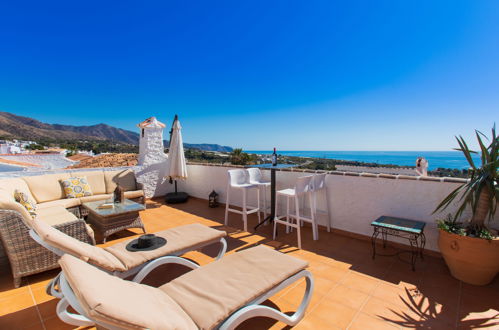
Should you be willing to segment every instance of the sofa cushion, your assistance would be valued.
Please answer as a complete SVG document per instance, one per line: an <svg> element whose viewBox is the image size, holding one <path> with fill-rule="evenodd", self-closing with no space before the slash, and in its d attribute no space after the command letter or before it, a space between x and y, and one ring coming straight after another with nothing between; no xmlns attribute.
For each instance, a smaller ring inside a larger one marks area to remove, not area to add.
<svg viewBox="0 0 499 330"><path fill-rule="evenodd" d="M81 306L90 318L124 329L197 329L195 324L176 302L159 289L146 285L124 280L106 273L70 255L64 255L59 261L65 277L79 301Z"/></svg>
<svg viewBox="0 0 499 330"><path fill-rule="evenodd" d="M143 190L136 190L132 191L125 191L124 193L124 197L128 199L132 199L139 198L144 196L144 194Z"/></svg>
<svg viewBox="0 0 499 330"><path fill-rule="evenodd" d="M38 203L56 200L65 198L64 190L60 182L61 179L66 179L70 177L70 173L59 173L55 174L51 174L36 176L31 176L23 177L23 179L27 184L32 194L35 198Z"/></svg>
<svg viewBox="0 0 499 330"><path fill-rule="evenodd" d="M71 208L76 207L81 205L81 202L79 198L72 198L68 199L63 199L40 203L37 204L37 208L38 210L42 209L49 208L56 206L61 206L64 208Z"/></svg>
<svg viewBox="0 0 499 330"><path fill-rule="evenodd" d="M91 188L93 194L105 194L106 192L106 188L104 176L104 172L101 170L97 170L95 171L73 172L70 176L77 177L81 177L85 176Z"/></svg>
<svg viewBox="0 0 499 330"><path fill-rule="evenodd" d="M82 197L78 200L80 200L82 204L86 202L98 201L102 200L111 199L113 196L113 194L99 194L101 195L97 195Z"/></svg>
<svg viewBox="0 0 499 330"><path fill-rule="evenodd" d="M15 201L19 203L26 208L26 209L32 217L36 216L36 204L33 199L30 198L27 193L24 192L17 189L14 192L14 197Z"/></svg>
<svg viewBox="0 0 499 330"><path fill-rule="evenodd" d="M273 288L283 281L307 267L307 262L260 245L224 257L219 260L189 272L160 287L164 291L180 305L197 325L201 329L212 329L232 313Z"/></svg>
<svg viewBox="0 0 499 330"><path fill-rule="evenodd" d="M16 189L26 193L33 201L36 201L27 184L22 178L8 178L0 180L0 188L5 191L9 193L13 196Z"/></svg>
<svg viewBox="0 0 499 330"><path fill-rule="evenodd" d="M35 221L41 220L50 225L53 226L77 220L78 218L72 213L68 211L62 206L55 206L50 208L41 209L37 211L37 215Z"/></svg>
<svg viewBox="0 0 499 330"><path fill-rule="evenodd" d="M80 259L111 271L123 271L125 270L121 262L112 255L101 248L83 242L62 232L42 221L35 221L33 228L43 241L56 248L79 258Z"/></svg>
<svg viewBox="0 0 499 330"><path fill-rule="evenodd" d="M78 198L88 196L92 196L93 194L90 186L85 176L77 177L71 177L60 181L63 187L66 198Z"/></svg>
<svg viewBox="0 0 499 330"><path fill-rule="evenodd" d="M117 183L127 191L132 191L137 189L135 174L132 170L128 169L127 170L109 171L104 171L104 175L106 184L106 193L112 193L116 189Z"/></svg>
<svg viewBox="0 0 499 330"><path fill-rule="evenodd" d="M17 211L21 216L24 223L30 228L32 227L32 222L33 220L31 216L24 206L17 202L15 200L13 196L10 192L0 189L0 209L10 210Z"/></svg>

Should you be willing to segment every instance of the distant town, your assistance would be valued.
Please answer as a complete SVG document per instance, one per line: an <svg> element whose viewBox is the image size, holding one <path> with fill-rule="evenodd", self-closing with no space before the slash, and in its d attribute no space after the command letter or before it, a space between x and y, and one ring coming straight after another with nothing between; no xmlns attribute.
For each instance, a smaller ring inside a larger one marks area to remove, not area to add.
<svg viewBox="0 0 499 330"><path fill-rule="evenodd" d="M103 141L98 143L85 141L75 141L58 144L27 140L3 139L0 143L0 173L20 171L32 172L62 169L111 167L129 167L136 166L138 161L138 146L132 145L115 144ZM363 172L379 174L406 175L419 175L414 167L408 167L332 159L288 156L279 155L279 162L297 164L297 169L321 170L330 171L335 170L349 172ZM201 150L196 148L185 148L186 159L191 163L204 163L226 165L230 164L237 165L246 165L266 163L270 162L270 156L247 153L240 149L235 149L230 152ZM466 177L468 171L455 169L439 169L427 172L429 176ZM78 146L84 146L89 148L78 148Z"/></svg>

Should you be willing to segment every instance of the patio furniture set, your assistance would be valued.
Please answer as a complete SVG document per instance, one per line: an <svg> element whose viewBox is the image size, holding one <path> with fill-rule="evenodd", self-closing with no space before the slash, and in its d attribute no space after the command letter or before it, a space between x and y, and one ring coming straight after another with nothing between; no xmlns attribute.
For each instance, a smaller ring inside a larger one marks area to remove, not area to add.
<svg viewBox="0 0 499 330"><path fill-rule="evenodd" d="M156 237L162 238L168 243L152 249L130 250L140 239L133 239L102 248L80 241L41 221L31 220L30 235L37 243L61 257L59 261L62 272L47 285L47 293L59 299L56 310L59 318L66 323L77 326L99 325L111 329L125 329L132 328L233 329L246 320L258 316L270 317L292 326L297 324L302 319L310 301L313 290L313 277L307 269L308 263L263 246L253 247L224 257L227 246L225 239L226 233L200 224L185 225L156 233ZM260 304L277 292L305 278L306 289L297 311L290 316L277 309ZM141 284L147 275L158 267L167 264L180 264L193 270L157 288ZM220 250L214 262L202 267L180 256L187 252L200 249L211 244L220 244ZM123 279L132 277L130 281Z"/></svg>
<svg viewBox="0 0 499 330"><path fill-rule="evenodd" d="M226 233L200 224L190 224L120 242L103 248L95 246L94 232L87 222L105 239L114 232L131 227L144 228L138 212L144 209L144 194L139 187L132 172L113 172L93 171L84 173L78 171L78 178L67 173L3 180L0 188L0 238L10 262L16 288L21 284L21 277L61 266L62 270L47 286L47 293L59 299L56 310L58 317L68 324L79 326L99 325L109 328L181 328L190 329L207 328L232 329L247 319L259 316L271 317L292 326L301 320L310 301L313 289L313 277L307 269L308 263L263 246L254 247L224 257L227 247L225 239ZM261 303L277 292L305 278L307 286L298 310L291 316ZM149 273L164 264L180 264L193 270L157 288L140 284ZM187 252L198 250L211 244L220 244L220 249L214 262L202 267L181 256ZM102 207L111 197L116 185L125 186L128 182L124 201L109 208ZM83 195L69 196L72 192L81 192ZM131 198L139 198L140 203L133 202ZM22 196L21 200L14 200L14 196ZM143 242L152 243L144 247Z"/></svg>
<svg viewBox="0 0 499 330"><path fill-rule="evenodd" d="M95 244L94 231L83 218L88 217L101 236L106 237L117 230L130 227L144 227L138 216L138 210L144 209L144 193L141 185L137 182L133 171L129 170L118 170L108 171L98 170L96 171L84 171L12 178L0 180L0 234L3 250L9 260L16 288L20 286L23 277L59 267L58 262L58 257L29 238L29 224L33 217L24 206L14 200L13 196L16 191L23 193L31 203L36 213L36 220L43 222L83 242ZM85 177L91 190L91 195L75 198L66 198L64 188L61 184L61 180L67 180L73 176ZM124 209L116 208L112 209L97 209L97 205L112 197L117 184L126 190L124 195L128 200Z"/></svg>
<svg viewBox="0 0 499 330"><path fill-rule="evenodd" d="M93 231L85 221L84 217L105 241L108 236L123 229L134 227L145 229L138 212L144 210L144 194L131 171L94 171L77 174L83 176L94 194L75 198L64 198L64 184L55 184L72 178L70 173L3 180L0 190L0 237L11 265L15 286L20 286L21 277L61 266L62 270L47 286L47 293L59 299L56 311L59 318L66 323L77 326L99 325L108 328L176 328L191 329L206 328L233 329L246 320L258 316L270 317L294 327L302 318L310 301L314 285L313 277L307 269L308 263L260 245L226 256L226 233L200 224L185 225L103 247L96 247ZM297 178L294 188L276 190L276 168L271 168L271 182L265 181L259 168L229 170L225 219L227 225L229 212L241 213L246 231L248 214L257 213L259 225L269 221L273 222L273 237L277 236L277 224L285 225L287 231L297 229L298 247L301 248L301 227L305 221L311 223L314 241L318 239L317 200L320 193L324 193L327 201L326 174L309 175ZM293 314L289 315L262 303L277 292L305 278L306 288L299 306ZM387 235L408 231L424 241L418 247L425 246L423 228L414 223L411 230L407 221L401 222L394 218L380 218L374 223L373 254L374 259L376 237L381 234L385 243ZM141 283L154 270L164 264L180 264L192 270L156 288ZM221 245L214 262L202 267L181 255L215 244ZM110 198L117 184L126 188L125 197L129 198L111 208L101 208L102 204ZM241 189L243 199L242 210L229 208L230 189ZM14 201L10 197L22 189L28 199L36 200L36 210ZM278 197L285 198L286 212L279 215L276 201ZM247 205L249 191L256 191L257 207ZM267 206L266 191L270 187L270 211ZM330 230L329 212L326 208L328 230ZM263 190L263 206L260 205L260 191ZM304 206L308 202L308 215ZM145 242L151 245L140 246Z"/></svg>

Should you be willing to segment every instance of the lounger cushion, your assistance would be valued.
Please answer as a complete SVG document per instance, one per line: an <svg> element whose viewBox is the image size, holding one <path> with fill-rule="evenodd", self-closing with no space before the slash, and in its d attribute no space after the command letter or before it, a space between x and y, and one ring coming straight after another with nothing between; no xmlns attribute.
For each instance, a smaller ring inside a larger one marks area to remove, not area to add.
<svg viewBox="0 0 499 330"><path fill-rule="evenodd" d="M126 270L123 264L111 254L107 252L103 249L80 241L72 237L65 234L42 221L35 220L33 224L33 228L43 241L50 245L90 263L94 264L102 268L112 271L116 270L121 271Z"/></svg>
<svg viewBox="0 0 499 330"><path fill-rule="evenodd" d="M38 210L42 209L49 208L56 206L60 206L64 208L72 208L81 205L81 203L79 199L75 198L70 198L72 199L63 199L40 203L37 204L37 208Z"/></svg>
<svg viewBox="0 0 499 330"><path fill-rule="evenodd" d="M270 290L283 281L307 267L307 262L281 253L262 245L229 255L219 260L187 273L159 288L165 292L183 308L200 329L210 329L217 325L238 309Z"/></svg>
<svg viewBox="0 0 499 330"><path fill-rule="evenodd" d="M84 310L91 318L120 328L157 329L197 329L196 325L182 309L166 294L159 289L125 280L112 276L69 255L64 255L59 261L66 279L70 285Z"/></svg>
<svg viewBox="0 0 499 330"><path fill-rule="evenodd" d="M131 252L126 250L126 246L131 240L120 242L108 247L104 248L107 251L112 254L124 264L128 270L149 261L165 255L174 255L181 251L190 250L197 245L203 245L208 242L216 240L226 236L226 232L217 230L197 223L177 227L155 233L155 235L165 238L168 242L163 247L150 251Z"/></svg>
<svg viewBox="0 0 499 330"><path fill-rule="evenodd" d="M36 218L37 220L42 221L52 226L53 226L69 222L74 221L78 219L74 214L68 211L62 206L52 206L54 207L41 209L37 211Z"/></svg>
<svg viewBox="0 0 499 330"><path fill-rule="evenodd" d="M35 198L38 204L39 203L66 198L65 197L64 189L59 181L70 177L70 173L58 173L56 174L50 174L35 176L31 176L23 177L23 179L27 184L31 192Z"/></svg>

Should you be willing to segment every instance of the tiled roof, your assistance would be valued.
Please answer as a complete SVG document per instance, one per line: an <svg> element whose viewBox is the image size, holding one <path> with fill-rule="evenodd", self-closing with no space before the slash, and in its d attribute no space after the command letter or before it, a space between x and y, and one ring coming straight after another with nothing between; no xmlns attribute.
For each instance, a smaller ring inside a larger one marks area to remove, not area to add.
<svg viewBox="0 0 499 330"><path fill-rule="evenodd" d="M81 161L92 158L95 156L91 156L86 154L77 154L67 157L67 158L74 161Z"/></svg>
<svg viewBox="0 0 499 330"><path fill-rule="evenodd" d="M72 169L77 168L89 168L112 167L133 166L137 165L138 159L138 155L133 153L123 154L118 154L104 154L92 157L86 159L82 159L78 164L67 167Z"/></svg>

